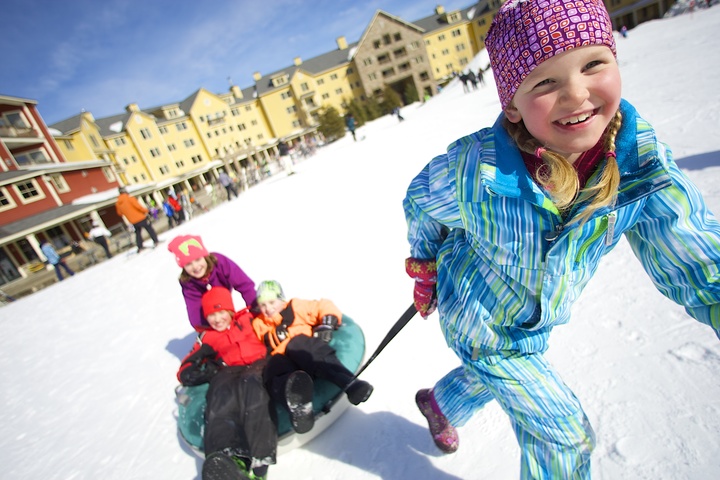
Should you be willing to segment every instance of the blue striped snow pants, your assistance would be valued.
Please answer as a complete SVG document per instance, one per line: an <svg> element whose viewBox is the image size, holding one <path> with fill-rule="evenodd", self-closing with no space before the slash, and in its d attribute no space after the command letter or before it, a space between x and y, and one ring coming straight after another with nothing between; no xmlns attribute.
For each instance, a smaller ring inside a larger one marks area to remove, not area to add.
<svg viewBox="0 0 720 480"><path fill-rule="evenodd" d="M480 408L495 398L509 416L521 449L521 479L590 479L590 455L595 446L595 435L579 401L542 354L501 356L497 355L486 356L480 355L478 360L472 360L472 351L456 347L455 352L461 358L463 365L451 371L434 386L433 390L438 406L453 426L463 426Z"/></svg>

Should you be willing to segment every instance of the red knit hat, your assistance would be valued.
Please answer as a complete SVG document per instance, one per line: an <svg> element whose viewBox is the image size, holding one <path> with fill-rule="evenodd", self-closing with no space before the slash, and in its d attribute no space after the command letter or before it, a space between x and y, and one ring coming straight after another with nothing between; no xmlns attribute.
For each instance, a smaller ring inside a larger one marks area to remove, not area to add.
<svg viewBox="0 0 720 480"><path fill-rule="evenodd" d="M204 316L207 317L213 313L221 311L231 311L234 315L235 311L231 292L226 288L218 286L215 286L202 295L202 307Z"/></svg>
<svg viewBox="0 0 720 480"><path fill-rule="evenodd" d="M168 246L168 250L175 255L176 262L181 267L183 267L195 260L209 255L209 253L203 244L202 240L199 236L187 235L181 235L173 239Z"/></svg>

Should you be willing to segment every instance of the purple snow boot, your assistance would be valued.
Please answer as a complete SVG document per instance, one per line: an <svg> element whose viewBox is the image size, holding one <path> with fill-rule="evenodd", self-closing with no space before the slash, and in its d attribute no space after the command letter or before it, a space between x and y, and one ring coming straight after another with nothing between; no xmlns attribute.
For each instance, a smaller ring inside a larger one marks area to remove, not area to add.
<svg viewBox="0 0 720 480"><path fill-rule="evenodd" d="M453 453L459 448L459 440L456 429L450 424L437 405L431 389L420 389L416 395L416 403L420 411L427 419L431 435L437 447L444 453Z"/></svg>

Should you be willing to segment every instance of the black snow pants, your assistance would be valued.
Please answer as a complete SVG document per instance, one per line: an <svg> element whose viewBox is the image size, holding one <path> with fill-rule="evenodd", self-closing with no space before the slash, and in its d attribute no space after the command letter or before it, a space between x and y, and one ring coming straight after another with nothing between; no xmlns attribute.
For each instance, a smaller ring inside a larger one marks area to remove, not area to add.
<svg viewBox="0 0 720 480"><path fill-rule="evenodd" d="M277 444L277 417L275 407L263 383L262 373L266 363L265 359L248 366L223 367L212 379L207 394L207 405L205 415L206 426L204 437L204 448L206 456L214 452L229 449L235 455L249 459L257 459L263 464L275 464Z"/></svg>
<svg viewBox="0 0 720 480"><path fill-rule="evenodd" d="M280 403L285 403L284 390L287 378L293 371L302 370L314 378L320 378L325 379L342 388L346 387L354 378L354 374L343 365L337 357L335 351L330 345L319 338L303 335L299 335L289 340L284 354L276 354L271 357L265 369L264 376L266 387L271 396Z"/></svg>

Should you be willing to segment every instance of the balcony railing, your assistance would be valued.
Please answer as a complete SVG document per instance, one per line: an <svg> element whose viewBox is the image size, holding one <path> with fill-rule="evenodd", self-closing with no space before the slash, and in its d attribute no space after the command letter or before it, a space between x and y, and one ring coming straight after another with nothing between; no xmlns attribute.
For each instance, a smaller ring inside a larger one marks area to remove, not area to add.
<svg viewBox="0 0 720 480"><path fill-rule="evenodd" d="M4 137L6 138L10 137L15 138L35 138L39 137L38 133L33 129L29 127L21 127L0 125L0 137Z"/></svg>

